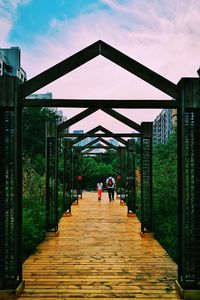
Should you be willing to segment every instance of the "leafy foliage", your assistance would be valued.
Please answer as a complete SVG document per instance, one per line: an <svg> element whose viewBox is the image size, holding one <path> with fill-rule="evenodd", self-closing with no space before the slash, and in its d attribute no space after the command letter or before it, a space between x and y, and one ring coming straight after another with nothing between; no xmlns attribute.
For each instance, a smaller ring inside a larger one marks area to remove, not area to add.
<svg viewBox="0 0 200 300"><path fill-rule="evenodd" d="M163 246L168 252L174 260L177 260L177 153L176 136L174 133L166 145L157 145L154 147L153 168L153 208L154 228L155 236Z"/></svg>
<svg viewBox="0 0 200 300"><path fill-rule="evenodd" d="M83 158L82 161L82 173L84 180L84 188L88 189L92 189L94 190L96 189L96 185L99 180L103 181L105 187L105 181L108 175L108 174L113 173L113 168L111 164L107 164L102 162L98 162L93 158L88 158L90 157L86 158Z"/></svg>
<svg viewBox="0 0 200 300"><path fill-rule="evenodd" d="M34 107L30 108L28 107L24 109L23 114L23 147L25 155L32 156L38 154L42 154L40 155L44 156L45 150L45 122L48 121L54 121L58 122L61 121L62 117L57 114L56 111L49 110L48 108L42 108Z"/></svg>
<svg viewBox="0 0 200 300"><path fill-rule="evenodd" d="M45 177L40 175L33 169L30 160L25 163L24 168L23 194L23 257L25 258L32 253L35 249L38 243L42 241L44 237L46 228L45 227Z"/></svg>
<svg viewBox="0 0 200 300"><path fill-rule="evenodd" d="M23 112L23 149L24 153L23 180L23 255L24 259L33 252L38 244L44 239L46 228L45 213L46 215L46 195L45 160L44 156L45 150L45 121L61 121L61 116L54 111L44 108L39 108L36 107L32 108L25 108ZM62 186L59 182L58 200L59 204L59 218L62 214Z"/></svg>

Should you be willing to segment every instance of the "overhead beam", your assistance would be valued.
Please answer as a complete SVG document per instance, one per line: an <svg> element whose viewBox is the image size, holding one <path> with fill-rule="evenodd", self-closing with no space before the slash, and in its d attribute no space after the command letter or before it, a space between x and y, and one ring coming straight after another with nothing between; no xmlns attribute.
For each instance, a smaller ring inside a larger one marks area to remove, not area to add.
<svg viewBox="0 0 200 300"><path fill-rule="evenodd" d="M169 95L173 98L177 99L178 95L178 90L177 85L160 75L148 68L116 49L102 41L101 42L101 54L109 60L115 63L143 80L157 88L163 92Z"/></svg>
<svg viewBox="0 0 200 300"><path fill-rule="evenodd" d="M76 147L78 149L105 149L110 150L108 149L113 149L117 150L119 148L114 146L113 147L109 146L110 147L99 144L95 145L97 146L91 146L88 148L84 146Z"/></svg>
<svg viewBox="0 0 200 300"><path fill-rule="evenodd" d="M95 149L87 149L89 150L82 152L84 151L81 152L82 156L87 155L89 156L90 154L91 156L98 155L109 155L107 154L111 155L110 154L107 150L109 150L109 148L104 152L91 152ZM124 147L118 147L121 148L126 148ZM117 150L119 149L115 149L113 150Z"/></svg>
<svg viewBox="0 0 200 300"><path fill-rule="evenodd" d="M113 147L114 146L116 148L118 148L118 146L114 145L110 142L106 140L105 140L101 137L99 138L100 142L102 142L109 147Z"/></svg>
<svg viewBox="0 0 200 300"><path fill-rule="evenodd" d="M99 130L107 134L114 134L114 133L102 126L99 126ZM118 141L126 146L127 146L127 144L126 140L122 139L124 138L119 137L115 137L116 141L117 139Z"/></svg>
<svg viewBox="0 0 200 300"><path fill-rule="evenodd" d="M135 122L126 117L119 113L114 110L107 108L101 108L101 110L113 117L119 121L139 132L141 131L141 126Z"/></svg>
<svg viewBox="0 0 200 300"><path fill-rule="evenodd" d="M66 59L55 65L29 80L22 84L20 90L20 94L21 98L25 98L27 96L43 87L59 78L89 61L99 55L99 41L98 41L93 44L87 47Z"/></svg>
<svg viewBox="0 0 200 300"><path fill-rule="evenodd" d="M87 147L87 145L85 146L80 146L74 147L79 150L82 149L108 149L106 150L113 149L118 150L118 147L111 145L113 146L107 146L103 145L100 143L94 146Z"/></svg>
<svg viewBox="0 0 200 300"><path fill-rule="evenodd" d="M81 152L82 155L89 154L94 154L96 153L92 153L90 152L94 150L93 149L89 149L85 151L84 150L86 149L82 149Z"/></svg>
<svg viewBox="0 0 200 300"><path fill-rule="evenodd" d="M82 146L74 146L74 148L79 149L84 148L82 149L90 148L94 148L92 149L99 148L101 146L107 147L105 148L107 149L108 147L113 148L118 148L118 147L107 141L100 137L101 138L96 138L96 139ZM100 143L96 144L97 142L102 142L106 145L103 145ZM96 145L94 145L95 143Z"/></svg>
<svg viewBox="0 0 200 300"><path fill-rule="evenodd" d="M102 131L104 133L109 135L109 137L110 137L114 136L114 133L108 130L102 126L100 126L100 125L96 127L82 135L80 138L74 140L73 145L79 142L84 139L92 133L92 134L98 131ZM123 138L115 136L114 138L126 146L127 144L127 143Z"/></svg>
<svg viewBox="0 0 200 300"><path fill-rule="evenodd" d="M58 132L65 129L74 124L78 122L98 110L98 109L93 108L89 108L87 109L73 117L66 121L58 125Z"/></svg>
<svg viewBox="0 0 200 300"><path fill-rule="evenodd" d="M82 156L91 156L102 155L107 154L107 151L103 152L99 152L95 153L96 152L90 152L93 150L85 152L83 153L82 151Z"/></svg>
<svg viewBox="0 0 200 300"><path fill-rule="evenodd" d="M139 137L142 135L139 133L114 133L111 135L112 134L102 133L85 133L81 134L71 133L66 133L60 136L65 137L74 137L81 138L80 140L78 139L77 138L77 142L74 142L75 140L72 141L72 144L74 144L84 139L88 137L100 137L105 138L110 137L114 138L119 137Z"/></svg>
<svg viewBox="0 0 200 300"><path fill-rule="evenodd" d="M73 145L81 141L82 140L83 140L87 137L91 137L89 136L93 137L93 134L98 131L99 131L99 126L96 126L96 127L88 131L84 134L81 134L80 137L78 137L73 141L72 142ZM68 136L66 135L64 134L64 136Z"/></svg>
<svg viewBox="0 0 200 300"><path fill-rule="evenodd" d="M99 142L99 138L96 138L96 139L90 142L89 142L83 146L72 146L75 148L81 148L82 147L87 148L94 145L95 143Z"/></svg>
<svg viewBox="0 0 200 300"><path fill-rule="evenodd" d="M36 98L38 99L23 99L21 102L21 106L26 107L61 107L65 108L69 107L80 108L111 108L144 109L160 109L173 108L177 108L177 100L142 100L135 99L126 100L100 99L96 99L91 100L87 99L42 99Z"/></svg>
<svg viewBox="0 0 200 300"><path fill-rule="evenodd" d="M113 62L152 85L165 93L169 95L173 98L177 99L178 93L177 85L160 75L138 62L116 49L102 41L98 41L93 44L87 47L80 51L43 72L22 84L21 83L20 90L20 97L24 98L34 92L68 73L82 65L91 60L100 54L101 55Z"/></svg>

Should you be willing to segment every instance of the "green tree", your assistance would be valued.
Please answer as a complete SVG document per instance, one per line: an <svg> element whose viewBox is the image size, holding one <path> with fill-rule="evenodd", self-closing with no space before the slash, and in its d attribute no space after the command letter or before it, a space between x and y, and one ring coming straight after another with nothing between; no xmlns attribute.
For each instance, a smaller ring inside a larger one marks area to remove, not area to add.
<svg viewBox="0 0 200 300"><path fill-rule="evenodd" d="M154 228L155 236L168 252L174 260L177 260L177 153L176 136L174 133L166 145L154 145L153 168L153 210Z"/></svg>
<svg viewBox="0 0 200 300"><path fill-rule="evenodd" d="M56 111L53 111L47 108L30 107L26 107L23 111L23 148L25 156L33 156L37 154L42 154L44 157L45 153L45 122L47 121L51 121L60 122L62 119L62 117L58 115Z"/></svg>
<svg viewBox="0 0 200 300"><path fill-rule="evenodd" d="M43 240L45 233L46 226L45 221L45 178L36 172L33 168L30 160L27 160L24 165L24 169L23 171L24 175L23 186L23 257L25 258L33 252L40 241L41 242Z"/></svg>

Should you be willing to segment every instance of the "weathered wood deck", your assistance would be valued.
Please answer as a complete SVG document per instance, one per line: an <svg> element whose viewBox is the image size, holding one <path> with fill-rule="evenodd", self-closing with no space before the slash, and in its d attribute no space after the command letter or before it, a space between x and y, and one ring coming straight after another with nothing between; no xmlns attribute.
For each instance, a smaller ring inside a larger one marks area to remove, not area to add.
<svg viewBox="0 0 200 300"><path fill-rule="evenodd" d="M24 264L25 289L19 298L23 300L34 299L38 300L71 299L114 299L118 298L127 299L180 299L175 289L174 282L177 275L177 267L164 250L155 239L148 235L142 238L140 235L140 225L137 218L129 218L126 213L127 211L126 206L121 206L118 199L110 203L107 198L107 193L103 194L103 199L98 202L96 193L84 193L77 206L72 206L72 217L62 217L59 225L60 235L57 237L49 237L41 244L40 244L36 253L28 258Z"/></svg>

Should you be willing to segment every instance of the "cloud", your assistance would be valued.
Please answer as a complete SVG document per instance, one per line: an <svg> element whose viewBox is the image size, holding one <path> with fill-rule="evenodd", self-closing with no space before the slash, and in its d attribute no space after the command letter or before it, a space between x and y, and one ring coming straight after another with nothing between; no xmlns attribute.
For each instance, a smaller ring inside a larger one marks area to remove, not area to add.
<svg viewBox="0 0 200 300"><path fill-rule="evenodd" d="M0 18L0 28L3 28L3 30L0 30L0 46L1 48L6 47L10 46L9 45L7 41L7 38L12 26L10 22L6 19L2 18Z"/></svg>
<svg viewBox="0 0 200 300"><path fill-rule="evenodd" d="M22 5L28 4L31 0L1 0L0 5L0 47L9 47L8 37L11 30L15 21L17 18L17 8Z"/></svg>
<svg viewBox="0 0 200 300"><path fill-rule="evenodd" d="M27 4L31 2L31 0L1 0L0 7L0 14L1 18L5 18L10 19L14 16L15 16L16 11L18 7L18 6Z"/></svg>

